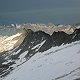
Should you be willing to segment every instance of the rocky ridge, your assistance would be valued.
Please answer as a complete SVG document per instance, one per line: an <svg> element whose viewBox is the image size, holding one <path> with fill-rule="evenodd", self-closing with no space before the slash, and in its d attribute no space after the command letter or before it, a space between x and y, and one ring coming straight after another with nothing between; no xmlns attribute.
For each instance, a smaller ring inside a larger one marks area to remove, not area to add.
<svg viewBox="0 0 80 80"><path fill-rule="evenodd" d="M17 34L7 38L2 41L4 45L2 45L1 47L2 49L2 46L6 46L5 45L5 43L7 43L6 45L8 46L10 47L10 49L6 48L8 49L2 52L0 52L0 73L1 71L0 76L2 77L6 76L11 70L15 69L15 67L20 65L27 61L34 55L39 52L43 52L48 50L52 47L63 45L67 44L80 40L80 27L79 29L75 29L73 33L72 34L68 34L63 31L53 32L53 34L51 35L46 33L42 31L37 31L35 32L30 29L27 29L26 31L25 27L21 32ZM11 42L11 45L14 41L14 43L12 49L9 45L10 45ZM20 58L20 56L21 56L24 55L23 58ZM15 42L15 40L16 40L18 41ZM14 65L16 66L13 66Z"/></svg>

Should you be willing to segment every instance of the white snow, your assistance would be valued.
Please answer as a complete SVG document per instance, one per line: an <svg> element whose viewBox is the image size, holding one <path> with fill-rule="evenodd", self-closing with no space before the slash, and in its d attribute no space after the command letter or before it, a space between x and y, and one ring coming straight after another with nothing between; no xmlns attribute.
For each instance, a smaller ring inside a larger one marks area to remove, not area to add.
<svg viewBox="0 0 80 80"><path fill-rule="evenodd" d="M27 55L28 51L25 51L25 52L21 54L18 58L20 59L15 61L16 64L11 65L11 67L12 67L16 68L19 64L20 65L26 61L25 56Z"/></svg>
<svg viewBox="0 0 80 80"><path fill-rule="evenodd" d="M31 50L36 49L37 52L43 44L44 44L46 40L44 40L44 41L37 45L32 48L33 49Z"/></svg>
<svg viewBox="0 0 80 80"><path fill-rule="evenodd" d="M20 48L17 52L13 52L13 55L17 55L21 50ZM14 50L17 48L13 49Z"/></svg>
<svg viewBox="0 0 80 80"><path fill-rule="evenodd" d="M58 47L57 45L57 47L53 47L50 49L42 53L39 52L36 54L25 63L20 66L13 71L6 77L5 76L4 80L72 80L77 78L80 77L80 41L75 41L77 42L74 42L70 44L62 45Z"/></svg>

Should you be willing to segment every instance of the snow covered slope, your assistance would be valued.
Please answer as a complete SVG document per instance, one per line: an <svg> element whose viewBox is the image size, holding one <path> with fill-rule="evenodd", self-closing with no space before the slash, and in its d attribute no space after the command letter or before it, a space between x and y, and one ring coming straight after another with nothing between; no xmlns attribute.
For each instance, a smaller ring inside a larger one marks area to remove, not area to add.
<svg viewBox="0 0 80 80"><path fill-rule="evenodd" d="M23 29L23 31L21 31L21 32L14 35L7 37L9 36L5 37L7 36L1 36L0 41L0 52L8 51L20 45L23 41L25 37L25 35L27 32L28 31Z"/></svg>
<svg viewBox="0 0 80 80"><path fill-rule="evenodd" d="M42 52L38 52L33 56L26 62L20 66L16 68L16 69L11 72L10 73L10 74L6 76L3 80L76 80L74 79L79 80L78 78L80 78L80 41L75 41L77 42L73 42L69 44L63 45L63 44L60 46L53 47L46 51ZM25 51L26 53L28 52L26 51Z"/></svg>

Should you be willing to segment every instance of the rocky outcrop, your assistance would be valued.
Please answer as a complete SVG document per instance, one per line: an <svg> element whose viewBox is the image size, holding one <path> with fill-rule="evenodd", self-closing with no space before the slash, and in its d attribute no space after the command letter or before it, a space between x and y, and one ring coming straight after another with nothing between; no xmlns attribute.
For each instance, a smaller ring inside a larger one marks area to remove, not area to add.
<svg viewBox="0 0 80 80"><path fill-rule="evenodd" d="M80 40L80 27L79 29L75 29L73 33L72 34L68 34L63 31L52 32L54 33L51 35L48 34L42 31L37 31L35 32L30 29L26 30L24 27L20 32L15 35L13 35L9 37L1 37L0 40L1 44L0 42L0 52L7 51L8 51L19 46L19 48L22 48L21 52L25 51L26 48L26 50L30 50L30 49L38 44L39 44L43 41L45 40L45 43L41 46L43 47L40 47L38 51L43 52L41 51L46 51L47 50L53 46L60 46L62 44L70 43L75 41Z"/></svg>
<svg viewBox="0 0 80 80"><path fill-rule="evenodd" d="M20 49L21 49L20 52L15 56L17 57L13 56L12 55L13 60L14 58L17 59L18 59L19 56L26 51L28 51L28 52L25 57L26 57L27 60L31 57L38 52L43 52L49 49L53 46L54 47L55 46L59 46L63 44L64 45L68 43L68 44L72 42L80 40L80 29L76 29L72 34L68 34L62 31L55 32L54 31L52 35L50 35L42 31L33 32L32 30L28 29L27 34L27 35L21 44L15 51L16 52ZM41 44L44 40L44 42L41 46Z"/></svg>
<svg viewBox="0 0 80 80"><path fill-rule="evenodd" d="M65 44L69 43L80 40L80 27L79 29L75 29L73 33L72 34L68 34L62 31L55 32L52 34L53 44L53 45L58 46L62 45L60 44Z"/></svg>
<svg viewBox="0 0 80 80"><path fill-rule="evenodd" d="M66 34L66 33L62 31L57 31L59 32L54 32L51 37L52 37L53 42L53 46L59 46L64 43L65 43L66 40L69 36L69 34Z"/></svg>
<svg viewBox="0 0 80 80"><path fill-rule="evenodd" d="M49 49L52 47L52 42L51 41L52 41L52 39L50 35L45 33L45 32L42 31L33 32L32 30L28 29L28 35L25 37L24 41L21 44L16 51L18 51L20 49L22 50L16 55L17 57L14 56L12 57L13 59L16 58L17 60L18 56L20 56L21 54L24 53L25 51L28 51L28 53L26 54L26 59L28 59L39 51L39 52L42 52L45 51ZM41 44L44 41L44 43L41 45ZM36 48L35 46L37 46ZM35 48L34 47L35 47Z"/></svg>

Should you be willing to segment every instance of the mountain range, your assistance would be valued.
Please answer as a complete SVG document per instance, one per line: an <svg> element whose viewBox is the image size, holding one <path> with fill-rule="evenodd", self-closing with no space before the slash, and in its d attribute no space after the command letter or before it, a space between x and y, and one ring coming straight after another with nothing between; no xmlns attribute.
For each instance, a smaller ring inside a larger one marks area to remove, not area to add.
<svg viewBox="0 0 80 80"><path fill-rule="evenodd" d="M3 80L79 80L80 78L80 62L79 64L80 56L80 28L76 29L70 34L68 34L63 31L54 31L51 35L45 32L40 30L38 31L34 31L30 29L23 28L23 30L15 35L14 35L4 38L5 39L1 41L0 48L4 48L2 49L4 50L0 51L0 79ZM14 47L11 47L12 46Z"/></svg>

